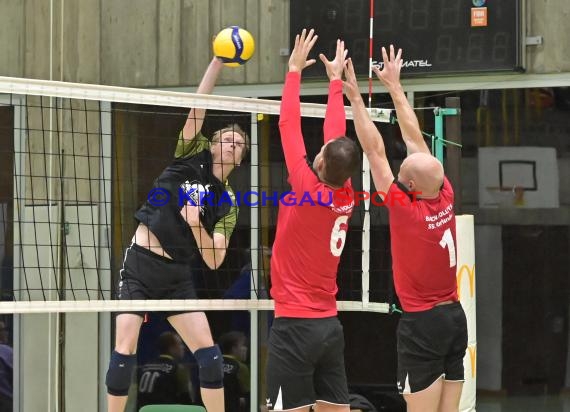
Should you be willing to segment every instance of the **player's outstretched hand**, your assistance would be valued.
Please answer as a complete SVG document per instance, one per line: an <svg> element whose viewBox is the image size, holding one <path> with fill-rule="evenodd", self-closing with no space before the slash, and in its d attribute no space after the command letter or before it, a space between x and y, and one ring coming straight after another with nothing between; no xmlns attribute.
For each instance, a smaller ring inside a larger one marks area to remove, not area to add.
<svg viewBox="0 0 570 412"><path fill-rule="evenodd" d="M351 103L356 102L357 100L362 98L356 78L353 64L351 58L348 59L345 69L344 67L345 80L343 83L344 87L344 91L346 96Z"/></svg>
<svg viewBox="0 0 570 412"><path fill-rule="evenodd" d="M388 90L399 85L400 83L400 72L403 64L402 55L402 49L398 49L397 55L395 52L394 46L390 44L389 55L384 47L382 47L383 66L382 70L377 66L373 66L373 70L379 79Z"/></svg>
<svg viewBox="0 0 570 412"><path fill-rule="evenodd" d="M344 42L337 38L336 54L334 60L330 61L322 54L319 55L320 60L324 63L326 70L327 75L330 81L334 80L341 79L343 71L346 66L347 62L346 58L348 51L345 47Z"/></svg>
<svg viewBox="0 0 570 412"><path fill-rule="evenodd" d="M297 34L295 38L295 44L288 63L290 72L302 72L303 69L315 63L316 59L311 59L307 60L308 55L317 40L318 36L314 34L314 29L312 29L307 33L306 29L303 29L301 35Z"/></svg>

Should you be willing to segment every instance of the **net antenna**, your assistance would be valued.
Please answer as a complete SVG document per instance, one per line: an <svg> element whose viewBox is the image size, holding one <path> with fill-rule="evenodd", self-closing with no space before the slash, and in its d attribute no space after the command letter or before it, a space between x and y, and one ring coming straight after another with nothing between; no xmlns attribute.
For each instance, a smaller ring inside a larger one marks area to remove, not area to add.
<svg viewBox="0 0 570 412"><path fill-rule="evenodd" d="M361 258L362 276L361 280L362 286L362 302L365 307L369 305L370 301L370 235L371 231L370 214L370 199L364 199L362 230L362 248L363 252ZM368 84L368 111L371 118L373 118L373 114L377 117L388 117L382 121L390 122L391 112L381 109L372 110L372 73L373 51L373 33L374 11L374 0L370 0L370 8L369 47ZM362 188L365 193L371 193L370 170L370 166L367 156L363 156L362 163Z"/></svg>
<svg viewBox="0 0 570 412"><path fill-rule="evenodd" d="M369 37L369 59L368 82L368 89L369 87L368 94L369 92L368 101L368 105L369 109L372 109L372 77L373 55L373 37L374 15L374 0L370 0L370 15L369 20L370 18Z"/></svg>

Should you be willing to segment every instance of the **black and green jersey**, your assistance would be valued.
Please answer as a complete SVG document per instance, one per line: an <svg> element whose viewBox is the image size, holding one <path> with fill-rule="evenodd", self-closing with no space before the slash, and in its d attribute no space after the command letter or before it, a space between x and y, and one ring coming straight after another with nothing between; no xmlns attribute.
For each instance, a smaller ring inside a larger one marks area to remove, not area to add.
<svg viewBox="0 0 570 412"><path fill-rule="evenodd" d="M163 248L175 261L188 261L194 256L199 253L191 229L180 214L182 207L189 199L193 199L195 203L200 205L200 215L201 223L211 236L214 232L223 234L229 239L236 225L238 209L235 204L233 191L227 182L222 182L212 174L212 157L209 140L200 133L191 140L185 142L180 132L174 160L160 175L154 182L152 191L158 191L162 193L162 199L168 199L164 204L154 201L150 195L146 202L135 214L136 219L147 226L158 238Z"/></svg>

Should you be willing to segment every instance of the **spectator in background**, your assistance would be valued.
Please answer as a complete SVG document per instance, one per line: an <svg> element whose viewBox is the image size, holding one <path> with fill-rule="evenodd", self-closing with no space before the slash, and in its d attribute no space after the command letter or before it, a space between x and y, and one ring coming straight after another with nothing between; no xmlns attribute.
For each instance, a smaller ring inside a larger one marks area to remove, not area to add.
<svg viewBox="0 0 570 412"><path fill-rule="evenodd" d="M9 341L8 329L3 321L0 321L0 411L13 411L13 348L8 345Z"/></svg>
<svg viewBox="0 0 570 412"><path fill-rule="evenodd" d="M174 332L167 331L161 334L158 340L158 344L160 353L159 357L155 360L139 367L137 377L138 385L137 410L146 405L151 404L192 404L191 389L191 383L189 371L179 362L184 358L185 348L181 338Z"/></svg>
<svg viewBox="0 0 570 412"><path fill-rule="evenodd" d="M224 372L224 382L225 410L232 412L242 412L249 411L250 377L250 371L246 364L248 351L247 339L244 333L237 331L232 331L222 335L219 340L218 343L223 354Z"/></svg>

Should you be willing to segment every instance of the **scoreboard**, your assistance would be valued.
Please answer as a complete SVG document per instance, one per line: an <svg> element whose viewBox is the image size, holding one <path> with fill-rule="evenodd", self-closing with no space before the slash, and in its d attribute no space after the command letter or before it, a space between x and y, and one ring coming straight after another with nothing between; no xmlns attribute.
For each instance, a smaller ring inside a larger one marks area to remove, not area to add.
<svg viewBox="0 0 570 412"><path fill-rule="evenodd" d="M392 44L397 48L403 48L403 74L444 74L521 70L520 52L521 36L520 29L521 9L520 0L374 0L373 49L373 61L381 63L381 47ZM304 28L314 28L319 37L312 54L323 52L329 59L334 57L337 37L344 40L358 75L368 74L370 19L370 0L290 0L290 44L292 49L294 42L294 36ZM317 64L305 70L304 77L325 76L325 69L317 58Z"/></svg>

